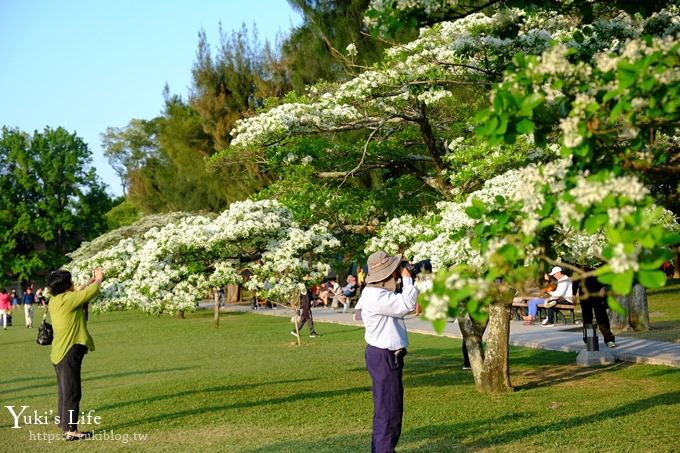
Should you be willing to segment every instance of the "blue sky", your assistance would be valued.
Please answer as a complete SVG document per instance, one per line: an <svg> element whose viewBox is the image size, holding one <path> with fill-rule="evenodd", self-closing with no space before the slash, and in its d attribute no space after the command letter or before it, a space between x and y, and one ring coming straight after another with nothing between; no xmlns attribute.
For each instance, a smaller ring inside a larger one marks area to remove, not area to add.
<svg viewBox="0 0 680 453"><path fill-rule="evenodd" d="M30 134L47 126L55 128L61 126L79 135L89 145L98 174L109 187L109 192L118 195L122 193L119 180L101 153L100 135L108 127L123 127L133 118L149 119L158 115L163 107L162 91L165 83L169 84L171 93L187 96L191 80L191 68L195 59L199 30L204 29L213 48L219 44L218 26L221 21L224 32L239 28L243 22L250 28L256 23L261 42L267 39L273 42L278 34L284 35L302 21L285 0L88 0L0 0L0 126L16 127Z"/></svg>

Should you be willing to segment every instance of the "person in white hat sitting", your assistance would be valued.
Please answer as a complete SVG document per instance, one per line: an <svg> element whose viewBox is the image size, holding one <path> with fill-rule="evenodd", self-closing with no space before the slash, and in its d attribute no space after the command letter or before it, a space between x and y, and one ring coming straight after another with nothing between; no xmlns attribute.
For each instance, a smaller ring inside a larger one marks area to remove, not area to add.
<svg viewBox="0 0 680 453"><path fill-rule="evenodd" d="M562 304L573 304L573 286L572 281L563 271L561 267L555 265L549 274L557 280L557 288L553 291L549 291L550 297L544 304L547 309L547 318L541 322L543 326L553 326L556 312L553 307L559 303Z"/></svg>
<svg viewBox="0 0 680 453"><path fill-rule="evenodd" d="M390 256L382 250L369 256L368 261L368 273L366 277L366 285L356 307L365 326L365 339L367 344L365 352L366 366L372 379L372 389L374 408L371 452L394 452L401 434L403 411L403 390L402 373L408 340L406 327L403 319L405 315L415 310L418 291L413 284L413 278L405 267L398 272L402 255ZM397 277L400 272L403 284L402 293L397 293Z"/></svg>

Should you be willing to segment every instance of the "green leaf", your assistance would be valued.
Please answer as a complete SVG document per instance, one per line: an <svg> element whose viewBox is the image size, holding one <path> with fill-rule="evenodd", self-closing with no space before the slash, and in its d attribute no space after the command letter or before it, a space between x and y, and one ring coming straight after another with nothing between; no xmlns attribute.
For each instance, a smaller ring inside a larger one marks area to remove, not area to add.
<svg viewBox="0 0 680 453"><path fill-rule="evenodd" d="M438 319L432 321L433 328L437 333L441 335L443 332L445 328L447 323L447 319Z"/></svg>
<svg viewBox="0 0 680 453"><path fill-rule="evenodd" d="M638 73L633 66L625 63L620 63L618 72L617 77L620 82L619 86L623 89L627 88L633 85L637 80Z"/></svg>
<svg viewBox="0 0 680 453"><path fill-rule="evenodd" d="M680 233L669 233L664 236L660 241L660 245L667 245L672 246L680 244Z"/></svg>
<svg viewBox="0 0 680 453"><path fill-rule="evenodd" d="M659 270L653 271L640 271L638 274L638 281L647 288L656 288L664 286L666 282L666 277L664 272Z"/></svg>
<svg viewBox="0 0 680 453"><path fill-rule="evenodd" d="M495 116L489 118L477 128L477 132L479 135L486 136L496 131L498 124L498 118Z"/></svg>
<svg viewBox="0 0 680 453"><path fill-rule="evenodd" d="M608 220L607 214L601 213L603 214L598 214L591 216L587 218L584 225L586 230L589 234L593 234L597 232L603 224L604 225Z"/></svg>
<svg viewBox="0 0 680 453"><path fill-rule="evenodd" d="M480 219L482 216L483 212L484 211L476 207L472 206L466 208L465 211L468 216L473 219Z"/></svg>
<svg viewBox="0 0 680 453"><path fill-rule="evenodd" d="M510 244L506 244L498 249L497 253L504 257L507 261L512 263L516 261L518 256L518 252L516 247Z"/></svg>
<svg viewBox="0 0 680 453"><path fill-rule="evenodd" d="M486 209L486 206L479 198L473 197L471 201L472 206L483 211Z"/></svg>
<svg viewBox="0 0 680 453"><path fill-rule="evenodd" d="M521 116L531 117L533 114L533 110L540 105L543 101L543 96L538 93L534 93L522 99L519 110L518 115Z"/></svg>
<svg viewBox="0 0 680 453"><path fill-rule="evenodd" d="M527 118L525 118L521 120L516 124L516 131L521 134L528 134L533 132L534 130L534 122Z"/></svg>
<svg viewBox="0 0 680 453"><path fill-rule="evenodd" d="M539 229L543 229L550 226L554 225L558 222L555 219L551 218L546 218L542 220L539 225Z"/></svg>
<svg viewBox="0 0 680 453"><path fill-rule="evenodd" d="M609 296L607 301L609 308L620 315L625 316L626 312L625 308L621 306L615 297L611 296Z"/></svg>
<svg viewBox="0 0 680 453"><path fill-rule="evenodd" d="M619 274L615 274L612 283L612 288L616 293L624 295L629 293L632 287L634 276L635 275L634 271L629 269L623 273Z"/></svg>
<svg viewBox="0 0 680 453"><path fill-rule="evenodd" d="M612 90L607 92L604 96L602 102L605 103L612 99L620 94L622 90L616 89L618 90Z"/></svg>

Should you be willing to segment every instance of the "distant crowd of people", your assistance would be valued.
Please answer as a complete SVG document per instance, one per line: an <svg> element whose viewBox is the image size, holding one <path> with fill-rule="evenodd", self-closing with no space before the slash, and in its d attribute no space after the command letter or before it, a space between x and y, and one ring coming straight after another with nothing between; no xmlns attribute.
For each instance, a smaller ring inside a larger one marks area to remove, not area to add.
<svg viewBox="0 0 680 453"><path fill-rule="evenodd" d="M33 327L34 306L46 307L48 303L48 299L44 294L43 288L39 288L34 293L34 288L32 284L25 288L24 292L20 295L16 289L12 289L8 292L6 288L0 289L0 320L4 330L13 325L13 321L12 316L15 310L20 310L20 305L23 306L26 329Z"/></svg>

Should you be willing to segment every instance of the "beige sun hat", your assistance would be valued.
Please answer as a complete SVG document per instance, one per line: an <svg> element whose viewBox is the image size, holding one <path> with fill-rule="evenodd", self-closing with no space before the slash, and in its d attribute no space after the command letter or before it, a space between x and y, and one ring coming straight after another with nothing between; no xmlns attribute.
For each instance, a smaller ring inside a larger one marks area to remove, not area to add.
<svg viewBox="0 0 680 453"><path fill-rule="evenodd" d="M368 273L365 280L366 283L374 283L382 281L388 278L400 264L402 258L401 254L393 256L388 255L385 251L379 251L370 255L367 260L368 268Z"/></svg>

